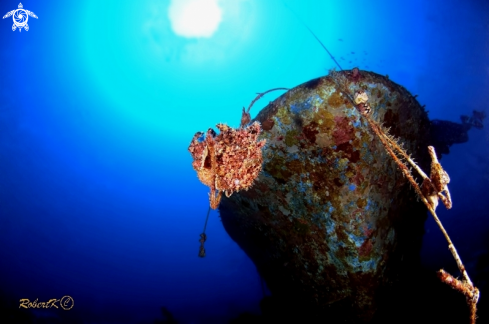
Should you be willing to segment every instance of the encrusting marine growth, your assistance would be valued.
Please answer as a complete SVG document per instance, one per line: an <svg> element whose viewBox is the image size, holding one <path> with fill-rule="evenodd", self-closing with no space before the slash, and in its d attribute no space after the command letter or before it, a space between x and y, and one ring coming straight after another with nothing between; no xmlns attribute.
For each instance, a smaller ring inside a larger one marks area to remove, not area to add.
<svg viewBox="0 0 489 324"><path fill-rule="evenodd" d="M428 209L448 242L448 247L454 258L463 277L463 280L457 279L442 269L438 271L438 276L441 281L449 285L454 289L464 294L470 310L470 317L471 323L475 323L476 319L476 307L480 294L478 288L474 286L449 236L435 212L439 198L448 210L452 207L451 197L447 186L450 180L449 176L438 161L434 147L430 146L428 148L429 153L432 160L429 178L417 165L393 136L388 135L388 130L385 130L369 116L371 109L368 102L368 96L364 91L356 92L353 98L348 90L347 83L345 77L333 70L330 74L341 91L354 105L365 119L382 144L414 189L418 196ZM420 188L413 176L410 168L403 161L407 161L416 172L424 179ZM358 69L354 68L352 74L354 75L359 73Z"/></svg>
<svg viewBox="0 0 489 324"><path fill-rule="evenodd" d="M368 124L381 142L387 152L392 158L415 190L416 194L422 201L428 209L448 242L449 248L464 279L462 281L455 278L443 270L438 271L438 276L441 281L449 285L454 289L464 294L470 309L470 317L471 323L475 323L476 319L476 307L480 294L479 290L473 285L457 252L451 240L435 212L439 198L448 210L452 207L451 197L447 185L451 179L438 161L434 147L430 146L428 148L430 156L432 160L430 174L430 178L421 170L394 137L388 135L388 130L383 130L381 126L369 117L371 109L368 102L368 96L364 91L356 92L353 97L348 89L348 84L344 74L339 74L333 69L330 74L341 91L366 120ZM463 124L475 122L474 126L478 128L482 128L482 121L485 117L485 113L474 111L474 118L470 118L466 116L462 116L462 120ZM301 18L291 9L298 19L308 30L320 44L339 68L343 71L340 65L322 42ZM407 161L423 179L422 185L420 189L410 170L404 161ZM350 74L351 79L358 79L360 75L359 68L354 68Z"/></svg>
<svg viewBox="0 0 489 324"><path fill-rule="evenodd" d="M265 140L259 141L257 140L261 130L259 122L256 122L245 128L234 129L224 124L217 124L216 126L220 132L218 136L214 130L210 128L205 135L201 132L197 132L194 136L190 145L188 148L194 160L192 165L202 183L210 187L209 199L211 208L215 209L218 207L223 191L227 197L231 196L233 192L249 188L261 170L262 158L261 149L265 144Z"/></svg>
<svg viewBox="0 0 489 324"><path fill-rule="evenodd" d="M211 208L216 209L219 205L223 191L228 198L235 192L242 190L246 190L252 185L262 168L262 147L266 144L265 140L257 141L261 131L260 123L256 122L249 125L251 120L249 112L254 102L267 93L276 90L289 90L285 88L275 88L259 94L251 103L247 110L243 109L240 127L236 129L221 123L216 125L220 132L218 136L212 128L208 129L207 133L197 132L194 136L188 149L193 159L192 165L202 183L210 187L209 199Z"/></svg>
<svg viewBox="0 0 489 324"><path fill-rule="evenodd" d="M251 187L261 171L263 162L262 149L265 144L265 140L258 140L261 130L260 124L256 121L250 125L251 119L249 111L254 102L266 93L272 90L259 94L247 110L243 109L240 127L235 129L223 124L218 124L219 134L210 128L207 133L197 132L194 136L188 149L193 159L192 165L202 183L210 187L210 208L216 209L219 205L223 191L228 198L235 192L242 190L247 190ZM428 146L429 154L431 158L431 168L429 176L424 173L402 146L389 132L371 117L371 108L369 102L369 97L365 91L350 91L348 77L354 81L360 78L360 71L356 68L348 73L338 73L332 69L330 76L338 89L357 110L367 123L386 151L409 182L420 199L429 210L446 239L451 252L463 277L462 281L455 278L443 270L438 271L438 275L442 282L463 293L469 306L471 323L475 323L476 317L476 307L479 297L479 290L473 285L457 252L451 240L435 212L440 199L448 210L453 206L447 185L451 179L438 161L434 147ZM206 237L204 232L201 236L201 247L200 256L206 256L203 247ZM423 181L420 187L413 175L411 168L417 172Z"/></svg>
<svg viewBox="0 0 489 324"><path fill-rule="evenodd" d="M259 94L251 103L247 110L243 107L240 127L236 130L222 123L215 126L221 131L218 136L213 129L209 128L206 134L198 131L194 136L188 149L194 160L192 165L202 183L210 187L209 199L210 203L203 231L200 235L199 257L206 257L204 245L207 238L205 231L211 207L215 210L219 205L223 190L228 198L236 191L246 190L251 186L261 170L262 164L262 153L261 149L265 144L266 140L256 141L261 131L260 125L257 121L250 125L251 118L249 112L253 104L264 95L269 92L277 90L289 90L285 88L275 88Z"/></svg>

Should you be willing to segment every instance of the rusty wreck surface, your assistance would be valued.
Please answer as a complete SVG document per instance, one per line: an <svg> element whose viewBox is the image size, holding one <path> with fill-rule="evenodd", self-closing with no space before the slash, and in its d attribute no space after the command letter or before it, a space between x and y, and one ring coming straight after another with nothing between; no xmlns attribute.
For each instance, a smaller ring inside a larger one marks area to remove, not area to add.
<svg viewBox="0 0 489 324"><path fill-rule="evenodd" d="M255 119L261 123L263 132L260 138L267 141L263 153L263 169L252 188L223 199L219 208L223 224L227 232L252 259L273 295L291 302L308 306L326 319L334 313L346 322L369 322L373 317L383 294L410 260L415 260L420 248L426 211L422 203L418 202L413 190L358 111L340 90L331 75L307 82L289 91L265 107ZM342 71L337 73L343 76L350 95L361 89L368 93L372 119L390 128L390 134L398 137L422 168L426 170L429 123L426 112L407 90L382 76L371 72Z"/></svg>

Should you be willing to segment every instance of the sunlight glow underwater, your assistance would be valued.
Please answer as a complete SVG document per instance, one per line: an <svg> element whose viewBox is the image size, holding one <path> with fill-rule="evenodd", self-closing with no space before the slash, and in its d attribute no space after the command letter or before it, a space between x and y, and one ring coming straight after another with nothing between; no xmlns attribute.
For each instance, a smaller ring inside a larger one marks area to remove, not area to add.
<svg viewBox="0 0 489 324"><path fill-rule="evenodd" d="M222 20L222 10L216 0L172 0L168 10L168 15L171 22L171 27L175 34L188 38L197 37L210 37L214 34Z"/></svg>
<svg viewBox="0 0 489 324"><path fill-rule="evenodd" d="M238 92L237 85L232 86L229 81L236 78L237 73L230 68L243 59L243 46L249 46L251 31L254 27L253 5L245 1L221 1L218 6L216 0L159 2L150 0L143 3L132 3L110 1L101 8L99 2L91 1L84 4L79 38L82 42L79 55L89 82L94 85L97 90L109 104L103 107L103 114L109 114L117 119L122 118L121 122L143 125L148 129L170 132L181 130L179 125L168 123L170 119L182 117L182 110L193 116L186 123L186 129L201 128L204 122L208 125L216 122L211 116L201 115L203 102L207 105L216 99L216 92L210 93L210 88L219 88L221 94L232 87ZM103 13L110 8L112 14L108 16ZM126 19L121 24L121 17L131 17ZM240 106L235 109L239 112Z"/></svg>
<svg viewBox="0 0 489 324"><path fill-rule="evenodd" d="M140 3L134 3L109 1L102 6L96 1L85 2L81 5L80 20L78 53L86 84L90 84L105 101L92 110L96 111L98 120L105 117L121 124L129 124L159 133L191 137L196 130L202 130L218 122L239 122L241 107L249 104L257 92L276 87L290 87L324 73L325 53L297 20L288 8L261 2L244 0L228 1L203 1L209 4L205 20L194 21L192 11L193 1L181 2L165 2L150 0ZM319 26L330 36L319 35L328 45L336 31L335 23L340 18L332 17L327 12L321 15L326 21ZM169 121L185 122L184 130L181 124ZM108 10L112 11L109 17L104 13ZM335 46L328 46L331 51L336 50ZM313 50L307 50L312 43ZM182 37L191 34L195 37ZM283 24L284 20L291 23Z"/></svg>

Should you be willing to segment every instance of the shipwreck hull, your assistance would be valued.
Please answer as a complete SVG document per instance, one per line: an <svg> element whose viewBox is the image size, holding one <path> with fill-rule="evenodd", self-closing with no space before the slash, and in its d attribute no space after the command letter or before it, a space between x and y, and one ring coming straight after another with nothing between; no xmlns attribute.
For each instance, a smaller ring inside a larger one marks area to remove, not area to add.
<svg viewBox="0 0 489 324"><path fill-rule="evenodd" d="M344 93L364 90L368 95L371 108L370 118L390 128L390 134L400 139L404 146L425 171L429 163L427 148L429 137L429 121L425 111L408 91L385 77L369 72L340 71L334 77L330 75L307 82L287 92L260 111L255 120L261 123L263 132L260 138L267 141L263 154L263 170L250 190L235 193L229 198L223 197L219 208L222 221L227 232L252 260L274 296L288 305L305 306L308 312L326 320L337 315L346 322L369 322L400 273L416 261L421 245L426 209L417 199L414 192L369 126ZM342 78L341 90L338 82L338 75Z"/></svg>

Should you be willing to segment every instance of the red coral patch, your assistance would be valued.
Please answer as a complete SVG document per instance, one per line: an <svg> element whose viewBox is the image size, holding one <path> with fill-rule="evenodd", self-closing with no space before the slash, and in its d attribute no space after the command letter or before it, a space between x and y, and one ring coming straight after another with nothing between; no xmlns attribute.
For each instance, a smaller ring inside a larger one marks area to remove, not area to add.
<svg viewBox="0 0 489 324"><path fill-rule="evenodd" d="M348 142L352 139L353 139L354 134L354 130L353 126L349 124L349 119L345 117L342 117L338 116L334 118L336 125L335 129L333 133L333 138L335 142L336 145L339 145Z"/></svg>

